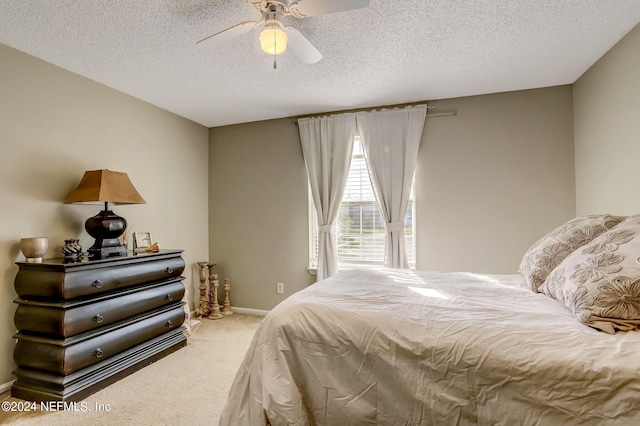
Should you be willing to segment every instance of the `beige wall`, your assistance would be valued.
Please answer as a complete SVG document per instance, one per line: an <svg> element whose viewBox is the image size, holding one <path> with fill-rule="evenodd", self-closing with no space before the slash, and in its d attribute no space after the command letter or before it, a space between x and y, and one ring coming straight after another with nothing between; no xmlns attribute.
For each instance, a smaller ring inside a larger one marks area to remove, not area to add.
<svg viewBox="0 0 640 426"><path fill-rule="evenodd" d="M64 238L79 237L85 250L91 245L91 239L84 230L84 220L100 211L100 206L63 205L62 201L77 184L85 170L106 168L127 173L148 204L115 207L114 211L126 218L134 230L150 232L163 248L183 248L187 267L185 284L190 290L192 300L197 300L194 262L208 258L208 223L207 216L208 180L208 129L114 90L4 46L0 45L0 197L0 269L2 273L0 297L0 386L13 379L13 315L15 311L13 282L18 267L13 263L24 259L18 248L21 237L44 236L50 239L50 247L47 257L59 256Z"/></svg>
<svg viewBox="0 0 640 426"><path fill-rule="evenodd" d="M514 273L525 250L542 235L575 215L571 85L548 88L478 96L434 102L438 110L457 109L456 116L428 118L420 151L416 173L417 245L417 268L427 270Z"/></svg>
<svg viewBox="0 0 640 426"><path fill-rule="evenodd" d="M417 266L422 269L514 273L525 250L542 234L575 215L571 86L447 100L435 102L439 111L457 109L457 116L427 118L416 172L417 236ZM290 118L214 128L210 132L210 257L220 264L221 278L230 277L233 305L257 309L270 309L285 297L275 292L276 282L285 282L286 296L305 287L315 280L306 271L308 254L307 189L306 173L297 129Z"/></svg>
<svg viewBox="0 0 640 426"><path fill-rule="evenodd" d="M289 118L214 128L210 129L210 169L209 176L210 198L210 258L219 265L217 269L220 279L230 278L232 302L235 306L265 310L271 309L287 296L304 288L316 280L306 270L308 263L307 177L297 128ZM285 294L276 294L276 282L285 283Z"/></svg>
<svg viewBox="0 0 640 426"><path fill-rule="evenodd" d="M574 85L575 150L577 211L579 215L595 213L613 213L630 215L640 213L640 179L638 175L638 162L640 158L640 75L640 24L624 38L584 74Z"/></svg>

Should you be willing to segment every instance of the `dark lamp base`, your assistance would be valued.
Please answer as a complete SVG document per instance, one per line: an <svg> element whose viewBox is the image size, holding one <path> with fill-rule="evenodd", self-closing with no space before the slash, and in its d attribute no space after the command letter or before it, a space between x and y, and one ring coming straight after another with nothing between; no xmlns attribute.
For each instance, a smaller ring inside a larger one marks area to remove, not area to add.
<svg viewBox="0 0 640 426"><path fill-rule="evenodd" d="M85 229L95 240L94 244L88 249L88 254L90 258L104 258L116 256L126 256L126 249L120 242L118 238L124 233L127 223L125 219L108 210L103 210L97 215L88 219L85 223Z"/></svg>
<svg viewBox="0 0 640 426"><path fill-rule="evenodd" d="M96 259L111 257L116 256L126 256L126 248L120 244L119 246L94 248L93 246L88 249L88 254L89 258Z"/></svg>

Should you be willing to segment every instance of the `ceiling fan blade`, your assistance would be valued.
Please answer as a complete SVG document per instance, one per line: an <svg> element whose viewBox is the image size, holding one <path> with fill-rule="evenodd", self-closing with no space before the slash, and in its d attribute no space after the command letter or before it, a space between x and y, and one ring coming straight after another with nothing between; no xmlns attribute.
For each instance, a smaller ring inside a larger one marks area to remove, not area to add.
<svg viewBox="0 0 640 426"><path fill-rule="evenodd" d="M288 45L300 58L304 63L311 64L316 63L324 57L313 44L296 29L291 27L285 27L284 30L288 37Z"/></svg>
<svg viewBox="0 0 640 426"><path fill-rule="evenodd" d="M368 7L369 5L369 0L296 0L290 6L290 12L295 16L300 18L345 11Z"/></svg>
<svg viewBox="0 0 640 426"><path fill-rule="evenodd" d="M263 21L248 21L241 23L200 40L195 44L200 44L215 47L220 46L239 36L249 32Z"/></svg>

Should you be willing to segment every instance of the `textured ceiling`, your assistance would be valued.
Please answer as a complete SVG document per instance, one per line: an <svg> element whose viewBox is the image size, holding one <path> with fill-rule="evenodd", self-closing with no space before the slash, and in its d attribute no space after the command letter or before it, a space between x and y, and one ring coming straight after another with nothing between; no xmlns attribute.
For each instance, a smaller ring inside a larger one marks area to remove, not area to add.
<svg viewBox="0 0 640 426"><path fill-rule="evenodd" d="M325 56L317 64L303 64L290 49L278 58L278 68L273 70L273 59L259 49L259 29L243 35L216 49L196 44L198 40L243 21L259 19L260 12L243 0L0 0L0 42L209 127L298 115L516 90L572 83L640 21L640 0L371 0L368 8L302 19L287 17L284 24L297 27Z"/></svg>

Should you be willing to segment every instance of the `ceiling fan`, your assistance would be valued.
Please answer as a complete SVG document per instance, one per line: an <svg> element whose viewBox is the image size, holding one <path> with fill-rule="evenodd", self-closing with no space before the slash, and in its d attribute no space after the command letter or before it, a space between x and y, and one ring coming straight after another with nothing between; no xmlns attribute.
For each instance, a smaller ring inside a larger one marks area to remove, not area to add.
<svg viewBox="0 0 640 426"><path fill-rule="evenodd" d="M370 0L244 0L257 8L262 15L258 21L246 21L204 38L196 43L216 47L223 45L232 39L249 32L263 25L265 29L261 32L260 41L262 50L266 53L276 55L283 53L288 45L300 58L304 63L312 64L321 60L323 56L311 42L294 27L284 27L281 20L283 16L292 16L296 18L303 18L368 7ZM277 64L274 60L274 69Z"/></svg>

